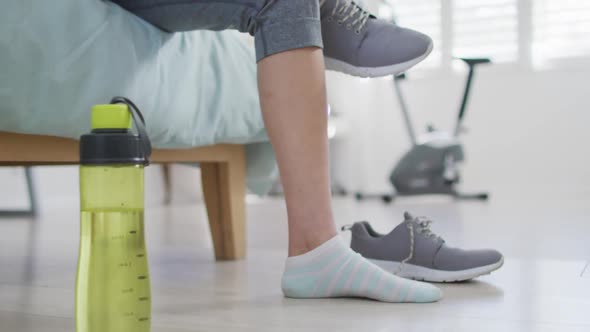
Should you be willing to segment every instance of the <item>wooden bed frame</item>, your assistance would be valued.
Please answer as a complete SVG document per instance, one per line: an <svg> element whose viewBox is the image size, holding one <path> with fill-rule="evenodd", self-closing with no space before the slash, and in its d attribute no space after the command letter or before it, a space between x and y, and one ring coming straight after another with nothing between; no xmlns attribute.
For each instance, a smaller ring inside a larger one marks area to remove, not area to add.
<svg viewBox="0 0 590 332"><path fill-rule="evenodd" d="M244 258L246 251L245 208L246 181L245 176L245 151L243 145L214 145L198 148L154 150L151 160L153 163L194 162L200 163L201 169L202 184L212 238L214 246L216 260L234 260ZM0 132L0 166L66 165L79 163L79 141L51 136L30 135Z"/></svg>

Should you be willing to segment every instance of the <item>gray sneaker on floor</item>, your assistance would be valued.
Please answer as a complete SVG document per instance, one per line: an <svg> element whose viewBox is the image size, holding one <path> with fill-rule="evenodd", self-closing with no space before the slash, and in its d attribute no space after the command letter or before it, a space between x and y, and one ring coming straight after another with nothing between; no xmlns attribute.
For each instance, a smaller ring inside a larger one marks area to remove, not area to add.
<svg viewBox="0 0 590 332"><path fill-rule="evenodd" d="M503 264L504 259L501 253L495 250L464 250L447 246L444 240L430 230L431 221L422 217L416 218L406 212L404 216L405 220L388 234L384 235L376 232L367 221L358 222L346 228L350 229L352 233L351 248L384 269L401 277L432 282L452 282L468 280L483 275L488 274L500 268Z"/></svg>
<svg viewBox="0 0 590 332"><path fill-rule="evenodd" d="M399 74L407 70L423 60L429 55L433 47L431 38L419 32L400 27L392 23L377 18L364 10L351 0L320 0L322 35L326 69L361 77L376 77Z"/></svg>

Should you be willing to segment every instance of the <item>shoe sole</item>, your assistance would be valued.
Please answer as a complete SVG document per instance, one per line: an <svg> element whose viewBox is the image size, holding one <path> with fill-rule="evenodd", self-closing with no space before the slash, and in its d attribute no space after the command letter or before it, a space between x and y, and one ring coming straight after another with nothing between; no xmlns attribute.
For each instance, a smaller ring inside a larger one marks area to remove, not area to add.
<svg viewBox="0 0 590 332"><path fill-rule="evenodd" d="M426 53L417 58L401 63L388 66L376 67L358 67L336 59L328 57L325 57L325 64L326 70L335 71L358 77L367 78L373 78L400 74L406 71L422 61L429 56L433 49L433 43L431 43Z"/></svg>
<svg viewBox="0 0 590 332"><path fill-rule="evenodd" d="M436 282L445 283L466 281L484 275L489 274L503 266L504 261L504 257L501 260L493 264L464 270L454 271L437 270L411 264L405 263L400 273L396 273L399 269L401 263L400 262L370 259L370 261L387 271L401 277L421 281Z"/></svg>

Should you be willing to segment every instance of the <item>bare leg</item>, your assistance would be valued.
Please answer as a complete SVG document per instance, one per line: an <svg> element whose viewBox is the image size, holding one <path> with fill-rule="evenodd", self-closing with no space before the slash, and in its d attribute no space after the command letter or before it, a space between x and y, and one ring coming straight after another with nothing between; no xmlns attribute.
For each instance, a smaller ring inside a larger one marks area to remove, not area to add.
<svg viewBox="0 0 590 332"><path fill-rule="evenodd" d="M258 63L258 81L262 110L269 136L276 154L287 204L289 231L289 252L281 284L285 297L308 298L350 296L364 297L387 302L436 302L441 296L440 290L433 286L400 278L379 268L352 251L337 237L332 214L329 181L326 98L323 58L322 51L317 48L304 48L270 55ZM373 288L362 286L361 275L367 283L371 280L379 280L379 286ZM317 267L318 257L331 268Z"/></svg>
<svg viewBox="0 0 590 332"><path fill-rule="evenodd" d="M322 50L318 48L302 48L272 55L261 60L258 64L258 82L262 111L266 127L277 158L287 205L289 234L289 256L300 255L313 249L336 235L332 211L329 181L326 98L324 63Z"/></svg>

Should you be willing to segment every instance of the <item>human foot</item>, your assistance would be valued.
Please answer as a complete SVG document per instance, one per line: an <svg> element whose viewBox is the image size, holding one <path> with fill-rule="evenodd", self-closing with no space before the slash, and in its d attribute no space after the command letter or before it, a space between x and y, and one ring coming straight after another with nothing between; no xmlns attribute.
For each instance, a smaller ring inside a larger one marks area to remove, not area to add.
<svg viewBox="0 0 590 332"><path fill-rule="evenodd" d="M293 298L361 297L386 302L414 302L421 303L438 301L442 296L441 292L437 287L427 284L398 277L387 272L355 253L343 243L339 236L335 236L320 246L302 255L287 258L286 265L282 280L282 289L285 296Z"/></svg>

